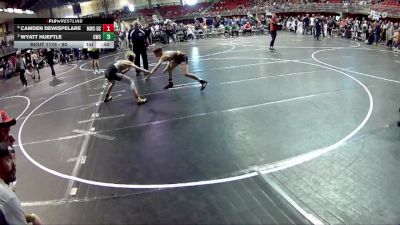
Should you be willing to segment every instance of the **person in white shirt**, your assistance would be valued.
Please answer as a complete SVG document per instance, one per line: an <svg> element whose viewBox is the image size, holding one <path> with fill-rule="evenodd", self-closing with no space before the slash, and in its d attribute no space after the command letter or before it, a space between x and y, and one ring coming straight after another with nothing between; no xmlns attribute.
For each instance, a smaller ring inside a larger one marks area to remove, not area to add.
<svg viewBox="0 0 400 225"><path fill-rule="evenodd" d="M310 19L310 26L312 33L312 35L315 35L315 20L314 13Z"/></svg>
<svg viewBox="0 0 400 225"><path fill-rule="evenodd" d="M37 52L32 52L31 59L32 59L33 71L32 70L33 79L35 79L35 75L36 71L35 73L36 70L38 75L38 80L40 80L40 73L39 69L38 62L39 59L37 54L35 53Z"/></svg>
<svg viewBox="0 0 400 225"><path fill-rule="evenodd" d="M195 36L194 31L194 27L190 25L188 25L187 28L187 38L190 39L191 42L194 38L194 34Z"/></svg>

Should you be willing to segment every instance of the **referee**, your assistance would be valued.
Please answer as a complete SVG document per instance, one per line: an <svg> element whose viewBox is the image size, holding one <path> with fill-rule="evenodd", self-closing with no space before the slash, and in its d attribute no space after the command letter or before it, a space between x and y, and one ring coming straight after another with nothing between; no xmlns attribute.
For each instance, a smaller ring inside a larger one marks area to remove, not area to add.
<svg viewBox="0 0 400 225"><path fill-rule="evenodd" d="M142 57L143 65L143 66L147 71L148 69L148 62L146 48L145 43L146 39L146 35L144 31L140 29L140 25L139 21L136 21L132 24L134 24L134 30L133 30L131 35L132 45L133 52L134 52L136 56L135 58L135 62L134 62L137 67L141 67L140 64L140 56ZM140 71L136 69L136 75L140 75Z"/></svg>

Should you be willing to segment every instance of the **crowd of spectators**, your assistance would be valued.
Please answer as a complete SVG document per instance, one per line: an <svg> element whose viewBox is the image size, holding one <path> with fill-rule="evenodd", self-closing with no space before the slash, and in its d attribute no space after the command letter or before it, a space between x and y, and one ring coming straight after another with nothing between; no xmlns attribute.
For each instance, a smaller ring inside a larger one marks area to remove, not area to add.
<svg viewBox="0 0 400 225"><path fill-rule="evenodd" d="M346 38L364 42L370 45L387 46L389 50L399 51L399 24L387 19L376 20L370 17L365 17L361 19L347 18L339 18L335 16L327 16L312 14L307 14L303 15L278 17L278 20L280 25L280 29L292 32L296 34L313 35L317 40L321 37L333 37ZM193 40L194 38L217 37L230 37L242 35L249 36L256 34L268 34L269 28L269 19L264 15L255 16L249 15L247 16L207 17L194 20L183 20L175 22L171 20L162 21L152 24L145 25L146 32L149 37L150 43L157 41L164 43L176 42L182 40ZM129 38L126 32L123 36Z"/></svg>
<svg viewBox="0 0 400 225"><path fill-rule="evenodd" d="M347 38L365 42L366 44L373 45L386 46L390 50L398 51L400 42L399 38L400 26L399 24L387 19L377 20L371 18L365 17L360 20L352 18L337 18L333 16L329 16L327 17L319 15L313 15L309 16L308 14L304 16L290 17L281 18L283 29L294 31L296 28L296 33L309 34L319 37L318 33L322 36Z"/></svg>
<svg viewBox="0 0 400 225"><path fill-rule="evenodd" d="M150 9L146 8L133 13L124 11L114 12L113 16L118 19L136 15L142 15L143 30L145 30L149 46L156 42L167 43L198 38L217 37L229 37L242 35L249 36L256 34L269 34L269 19L265 16L265 12L274 7L293 7L303 4L318 4L332 2L343 4L364 4L366 1L340 0L251 0L224 0L216 3L205 2L192 6L168 5L155 7ZM299 15L297 16L283 17L279 19L281 29L291 31L297 34L311 34L319 36L351 38L357 40L363 41L371 45L387 45L391 49L398 51L399 40L399 24L388 20L374 20L370 18L365 18L361 20L349 18L336 18L335 16ZM55 62L65 63L74 60L83 60L88 59L88 49L63 49L55 51ZM116 31L115 47L119 49L129 49L129 24L123 28ZM1 59L2 78L6 78L15 71L16 60L14 55ZM1 41L1 50L0 54L4 55L14 49L12 40L6 41L4 37ZM376 4L383 4L388 1L392 4L397 4L396 0L384 0ZM40 60L40 66L46 65L46 60ZM38 51L39 59L44 59L43 55ZM199 18L185 20L181 17ZM264 12L257 14L251 12ZM154 16L158 14L156 21Z"/></svg>

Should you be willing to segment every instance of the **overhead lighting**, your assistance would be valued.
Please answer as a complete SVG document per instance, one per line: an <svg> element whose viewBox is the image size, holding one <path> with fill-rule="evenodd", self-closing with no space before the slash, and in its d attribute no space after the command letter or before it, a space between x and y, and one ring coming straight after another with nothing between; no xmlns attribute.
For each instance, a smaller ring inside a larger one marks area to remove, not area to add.
<svg viewBox="0 0 400 225"><path fill-rule="evenodd" d="M73 5L71 5L66 6L70 9L74 8L71 6Z"/></svg>
<svg viewBox="0 0 400 225"><path fill-rule="evenodd" d="M195 5L197 2L197 0L186 0L186 4L189 5Z"/></svg>
<svg viewBox="0 0 400 225"><path fill-rule="evenodd" d="M135 9L134 5L133 4L129 4L128 7L129 11L133 12Z"/></svg>
<svg viewBox="0 0 400 225"><path fill-rule="evenodd" d="M7 12L12 13L14 12L14 9L12 8L7 8Z"/></svg>
<svg viewBox="0 0 400 225"><path fill-rule="evenodd" d="M23 10L19 9L14 9L14 12L18 14L22 14L23 12Z"/></svg>
<svg viewBox="0 0 400 225"><path fill-rule="evenodd" d="M65 16L65 18L77 18L77 16L75 15L69 15Z"/></svg>
<svg viewBox="0 0 400 225"><path fill-rule="evenodd" d="M4 11L2 10L4 9L0 8L0 12Z"/></svg>
<svg viewBox="0 0 400 225"><path fill-rule="evenodd" d="M81 6L85 6L90 4L89 0L88 2L84 2L80 3Z"/></svg>

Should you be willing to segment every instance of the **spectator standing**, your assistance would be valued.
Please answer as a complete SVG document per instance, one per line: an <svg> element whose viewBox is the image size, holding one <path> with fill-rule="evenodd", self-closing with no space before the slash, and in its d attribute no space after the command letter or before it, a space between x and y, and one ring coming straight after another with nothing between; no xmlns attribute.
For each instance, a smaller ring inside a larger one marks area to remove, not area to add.
<svg viewBox="0 0 400 225"><path fill-rule="evenodd" d="M381 28L381 24L378 22L376 22L375 27L374 33L375 37L375 44L378 45L379 45L381 38L381 33L382 29Z"/></svg>
<svg viewBox="0 0 400 225"><path fill-rule="evenodd" d="M310 19L308 14L307 13L303 20L303 34L307 35L309 30Z"/></svg>
<svg viewBox="0 0 400 225"><path fill-rule="evenodd" d="M46 56L47 62L50 67L52 72L52 76L55 77L56 75L54 68L54 50L52 49L47 49L46 54Z"/></svg>
<svg viewBox="0 0 400 225"><path fill-rule="evenodd" d="M8 61L4 58L2 58L1 65L1 66L3 70L3 79L7 79L7 73L8 65Z"/></svg>
<svg viewBox="0 0 400 225"><path fill-rule="evenodd" d="M391 22L389 22L386 32L386 37L388 50L392 50L393 42L394 32L393 23Z"/></svg>
<svg viewBox="0 0 400 225"><path fill-rule="evenodd" d="M100 73L101 73L100 69L99 68L99 57L100 53L99 49L95 48L90 48L89 51L89 56L92 60L92 62L93 74Z"/></svg>
<svg viewBox="0 0 400 225"><path fill-rule="evenodd" d="M33 79L35 79L35 69L38 74L38 80L40 80L40 76L39 65L38 66L39 61L38 54L37 56L36 52L32 52L31 58L32 60L33 69L32 73L33 75Z"/></svg>
<svg viewBox="0 0 400 225"><path fill-rule="evenodd" d="M319 40L319 38L321 34L322 27L322 23L319 18L315 18L314 22L315 26L315 32L314 39Z"/></svg>
<svg viewBox="0 0 400 225"><path fill-rule="evenodd" d="M88 49L87 48L83 48L82 50L82 54L80 55L82 55L82 59L87 60L88 58Z"/></svg>
<svg viewBox="0 0 400 225"><path fill-rule="evenodd" d="M297 34L298 24L298 20L299 19L295 18L293 23L294 29L294 34L296 35Z"/></svg>
<svg viewBox="0 0 400 225"><path fill-rule="evenodd" d="M277 19L276 18L276 14L274 13L270 19L270 29L271 39L272 37L270 44L270 48L268 48L272 51L275 50L274 47L275 40L277 35L278 25Z"/></svg>
<svg viewBox="0 0 400 225"><path fill-rule="evenodd" d="M169 39L172 38L173 42L176 43L173 33L173 28L172 21L168 20L165 22L165 26L166 34L167 35L166 40L167 44L169 44Z"/></svg>
<svg viewBox="0 0 400 225"><path fill-rule="evenodd" d="M144 30L146 37L147 44L150 46L152 45L152 31L148 23L145 27Z"/></svg>
<svg viewBox="0 0 400 225"><path fill-rule="evenodd" d="M4 55L5 53L6 55L6 50L7 44L5 40L5 36L1 43L1 47Z"/></svg>
<svg viewBox="0 0 400 225"><path fill-rule="evenodd" d="M311 34L315 36L315 19L316 19L313 13L312 16L310 19L310 24Z"/></svg>
<svg viewBox="0 0 400 225"><path fill-rule="evenodd" d="M130 28L128 32L128 39L129 45L129 49L132 50L132 32L134 31L133 24L134 23L130 24Z"/></svg>
<svg viewBox="0 0 400 225"><path fill-rule="evenodd" d="M19 71L21 83L27 88L27 81L25 75L26 65L23 59L23 58L20 53L18 54L17 55L16 69L18 73Z"/></svg>

